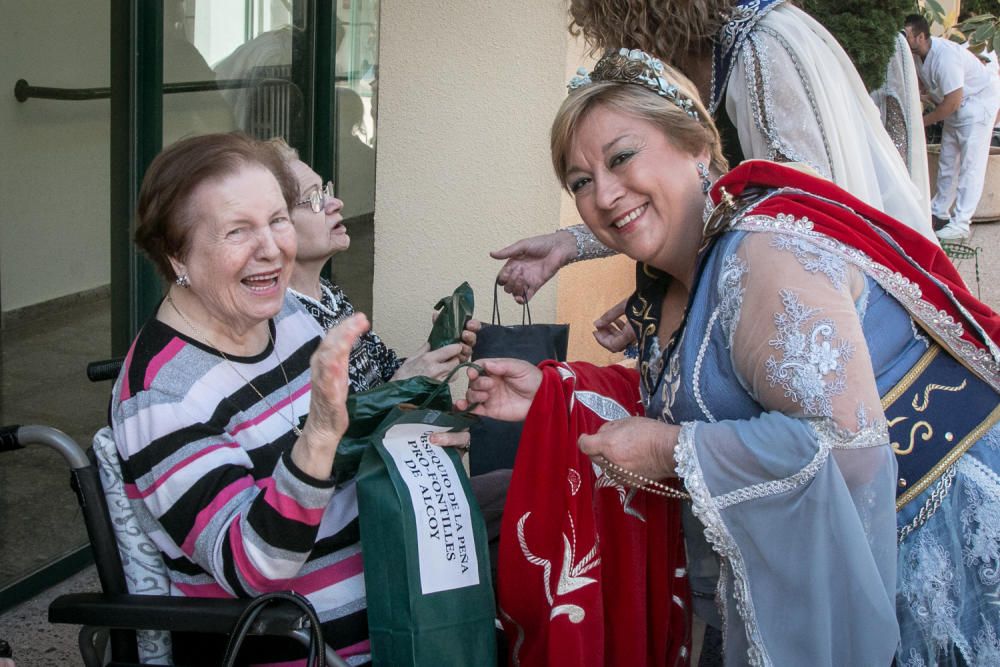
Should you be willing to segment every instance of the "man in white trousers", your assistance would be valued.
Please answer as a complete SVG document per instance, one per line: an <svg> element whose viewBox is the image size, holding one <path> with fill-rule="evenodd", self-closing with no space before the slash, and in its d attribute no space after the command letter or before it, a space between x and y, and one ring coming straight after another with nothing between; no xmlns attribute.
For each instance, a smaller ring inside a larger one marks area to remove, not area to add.
<svg viewBox="0 0 1000 667"><path fill-rule="evenodd" d="M907 41L917 61L918 76L936 107L922 117L925 127L942 120L943 126L936 190L930 207L936 223L947 223L936 232L941 241L962 241L970 237L970 222L982 192L992 130L1000 104L1000 86L990 71L968 49L946 39L930 36L928 23L921 15L907 16L904 29Z"/></svg>

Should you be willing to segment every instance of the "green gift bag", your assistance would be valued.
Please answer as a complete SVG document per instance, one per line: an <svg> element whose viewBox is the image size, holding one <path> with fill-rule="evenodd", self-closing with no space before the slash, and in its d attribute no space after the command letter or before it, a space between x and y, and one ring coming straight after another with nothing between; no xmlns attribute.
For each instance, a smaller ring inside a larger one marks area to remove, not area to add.
<svg viewBox="0 0 1000 667"><path fill-rule="evenodd" d="M333 475L337 485L342 485L355 477L364 453L370 446L372 437L396 406L405 403L443 410L451 410L452 403L445 383L423 376L415 376L406 379L386 382L366 391L349 394L345 405L349 416L349 426L338 446L333 468Z"/></svg>
<svg viewBox="0 0 1000 667"><path fill-rule="evenodd" d="M427 439L431 432L467 427L472 418L431 409L400 406L393 409L375 432L363 454L357 476L360 522L373 664L389 667L475 667L496 665L495 609L485 525L456 450L431 445Z"/></svg>

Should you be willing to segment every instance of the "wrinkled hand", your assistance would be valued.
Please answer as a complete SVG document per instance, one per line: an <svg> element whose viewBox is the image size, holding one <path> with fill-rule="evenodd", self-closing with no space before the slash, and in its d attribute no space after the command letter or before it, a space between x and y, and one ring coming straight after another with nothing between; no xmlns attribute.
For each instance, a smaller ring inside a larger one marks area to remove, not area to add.
<svg viewBox="0 0 1000 667"><path fill-rule="evenodd" d="M481 374L474 368L468 368L469 383L466 398L457 400L454 406L460 410L466 410L470 404L479 403L472 413L504 421L523 421L526 416L542 379L542 372L536 367L528 362L515 359L500 358L476 361L487 374Z"/></svg>
<svg viewBox="0 0 1000 667"><path fill-rule="evenodd" d="M437 380L443 380L460 361L463 357L467 358L471 351L464 343L455 343L441 347L436 350L430 350L429 343L424 343L416 352L408 357L392 377L391 380L399 380L419 376L425 376Z"/></svg>
<svg viewBox="0 0 1000 667"><path fill-rule="evenodd" d="M330 473L330 466L340 440L350 421L345 404L348 394L348 365L350 353L355 343L369 328L369 323L365 315L359 313L351 316L329 330L311 357L311 392L309 414L302 436L293 449L293 461L306 473L320 479L326 479Z"/></svg>
<svg viewBox="0 0 1000 667"><path fill-rule="evenodd" d="M581 436L578 442L580 450L600 465L600 456L632 472L654 480L676 477L673 455L680 427L644 417L630 417L606 423L595 434Z"/></svg>
<svg viewBox="0 0 1000 667"><path fill-rule="evenodd" d="M594 322L595 330L593 334L598 343L607 350L614 353L620 352L636 341L635 333L624 317L627 299L615 305Z"/></svg>
<svg viewBox="0 0 1000 667"><path fill-rule="evenodd" d="M466 324L461 336L461 343L455 343L441 347L436 350L430 350L430 344L425 342L413 355L408 357L392 377L391 380L399 380L417 376L424 376L443 381L451 371L459 364L469 360L481 326L481 322L471 318Z"/></svg>
<svg viewBox="0 0 1000 667"><path fill-rule="evenodd" d="M518 303L524 304L551 278L576 255L576 242L572 234L564 230L520 240L504 248L490 253L491 258L508 260L497 275L497 280L507 293L512 294Z"/></svg>

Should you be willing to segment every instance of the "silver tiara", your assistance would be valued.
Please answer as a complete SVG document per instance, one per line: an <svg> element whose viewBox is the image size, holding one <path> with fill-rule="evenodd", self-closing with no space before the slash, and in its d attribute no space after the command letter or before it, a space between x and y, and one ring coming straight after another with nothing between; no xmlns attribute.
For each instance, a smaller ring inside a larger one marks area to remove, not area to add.
<svg viewBox="0 0 1000 667"><path fill-rule="evenodd" d="M569 81L568 87L571 91L598 82L614 82L640 85L668 100L694 119L700 121L699 114L691 99L683 95L676 85L670 83L663 77L664 65L660 60L638 49L622 49L616 50L608 50L589 74L584 67L579 68L576 76Z"/></svg>

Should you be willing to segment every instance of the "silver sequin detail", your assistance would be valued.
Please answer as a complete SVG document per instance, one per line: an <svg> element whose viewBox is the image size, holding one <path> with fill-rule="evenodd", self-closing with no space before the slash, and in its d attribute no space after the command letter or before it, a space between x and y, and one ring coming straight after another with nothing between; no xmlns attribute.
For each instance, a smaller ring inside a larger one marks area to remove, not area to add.
<svg viewBox="0 0 1000 667"><path fill-rule="evenodd" d="M844 392L846 385L846 363L853 356L854 348L849 341L837 339L836 325L832 320L825 318L806 324L821 310L811 308L801 303L796 293L788 289L779 290L785 312L775 314L776 338L769 341L770 345L781 350L784 357L779 361L772 355L764 362L769 385L783 387L785 396L800 405L806 414L814 416L833 416L832 397ZM833 378L827 379L832 372Z"/></svg>
<svg viewBox="0 0 1000 667"><path fill-rule="evenodd" d="M732 254L725 257L718 282L719 310L719 325L723 332L728 348L732 348L735 331L738 324L745 290L742 283L748 269L746 262L736 255Z"/></svg>
<svg viewBox="0 0 1000 667"><path fill-rule="evenodd" d="M589 391L574 391L574 396L576 400L596 414L605 421L614 421L628 417L630 413L619 403L608 397Z"/></svg>
<svg viewBox="0 0 1000 667"><path fill-rule="evenodd" d="M964 361L973 371L1000 393L1000 348L983 334L988 349L983 349L963 339L964 327L945 312L938 309L923 299L920 287L901 274L875 262L863 252L813 231L811 223L806 219L794 222L792 216L744 215L735 225L736 229L747 231L773 231L778 230L803 236L830 252L835 253L870 276L888 293L900 302L914 318L918 319ZM781 189L774 193L803 192L795 189ZM830 201L821 197L810 195L822 201ZM847 210L851 210L836 202L831 202ZM859 221L864 220L861 216L857 216Z"/></svg>
<svg viewBox="0 0 1000 667"><path fill-rule="evenodd" d="M607 257L615 255L615 251L610 249L600 242L585 225L580 224L562 228L563 231L566 231L573 235L576 245L576 256L567 263L571 263L593 259Z"/></svg>
<svg viewBox="0 0 1000 667"><path fill-rule="evenodd" d="M825 164L818 164L819 155L815 155L813 160L804 159L800 154L785 145L783 155L793 161L802 162L813 168L825 178L838 182L838 176L833 170L833 162L829 139L821 121L822 120L815 94L809 85L809 78L806 73L803 65L798 58L795 51L784 37L768 26L760 25L757 33L750 38L757 48L764 48L758 35L766 34L780 44L781 48L786 52L794 67L806 94L809 104L809 111L818 128L823 144L823 156ZM768 72L764 85L766 104L774 106L770 99L772 87L770 81ZM769 127L773 127L773 114L768 108L769 116L768 122ZM761 59L761 64L765 70L766 54ZM802 113L802 111L786 111L790 113ZM780 139L776 139L778 145L783 145ZM755 117L757 113L755 104Z"/></svg>
<svg viewBox="0 0 1000 667"><path fill-rule="evenodd" d="M805 239L779 234L772 237L771 246L777 249L792 252L804 269L812 274L821 273L826 276L837 290L843 289L847 279L847 269L846 262L837 256L822 250L814 244Z"/></svg>

